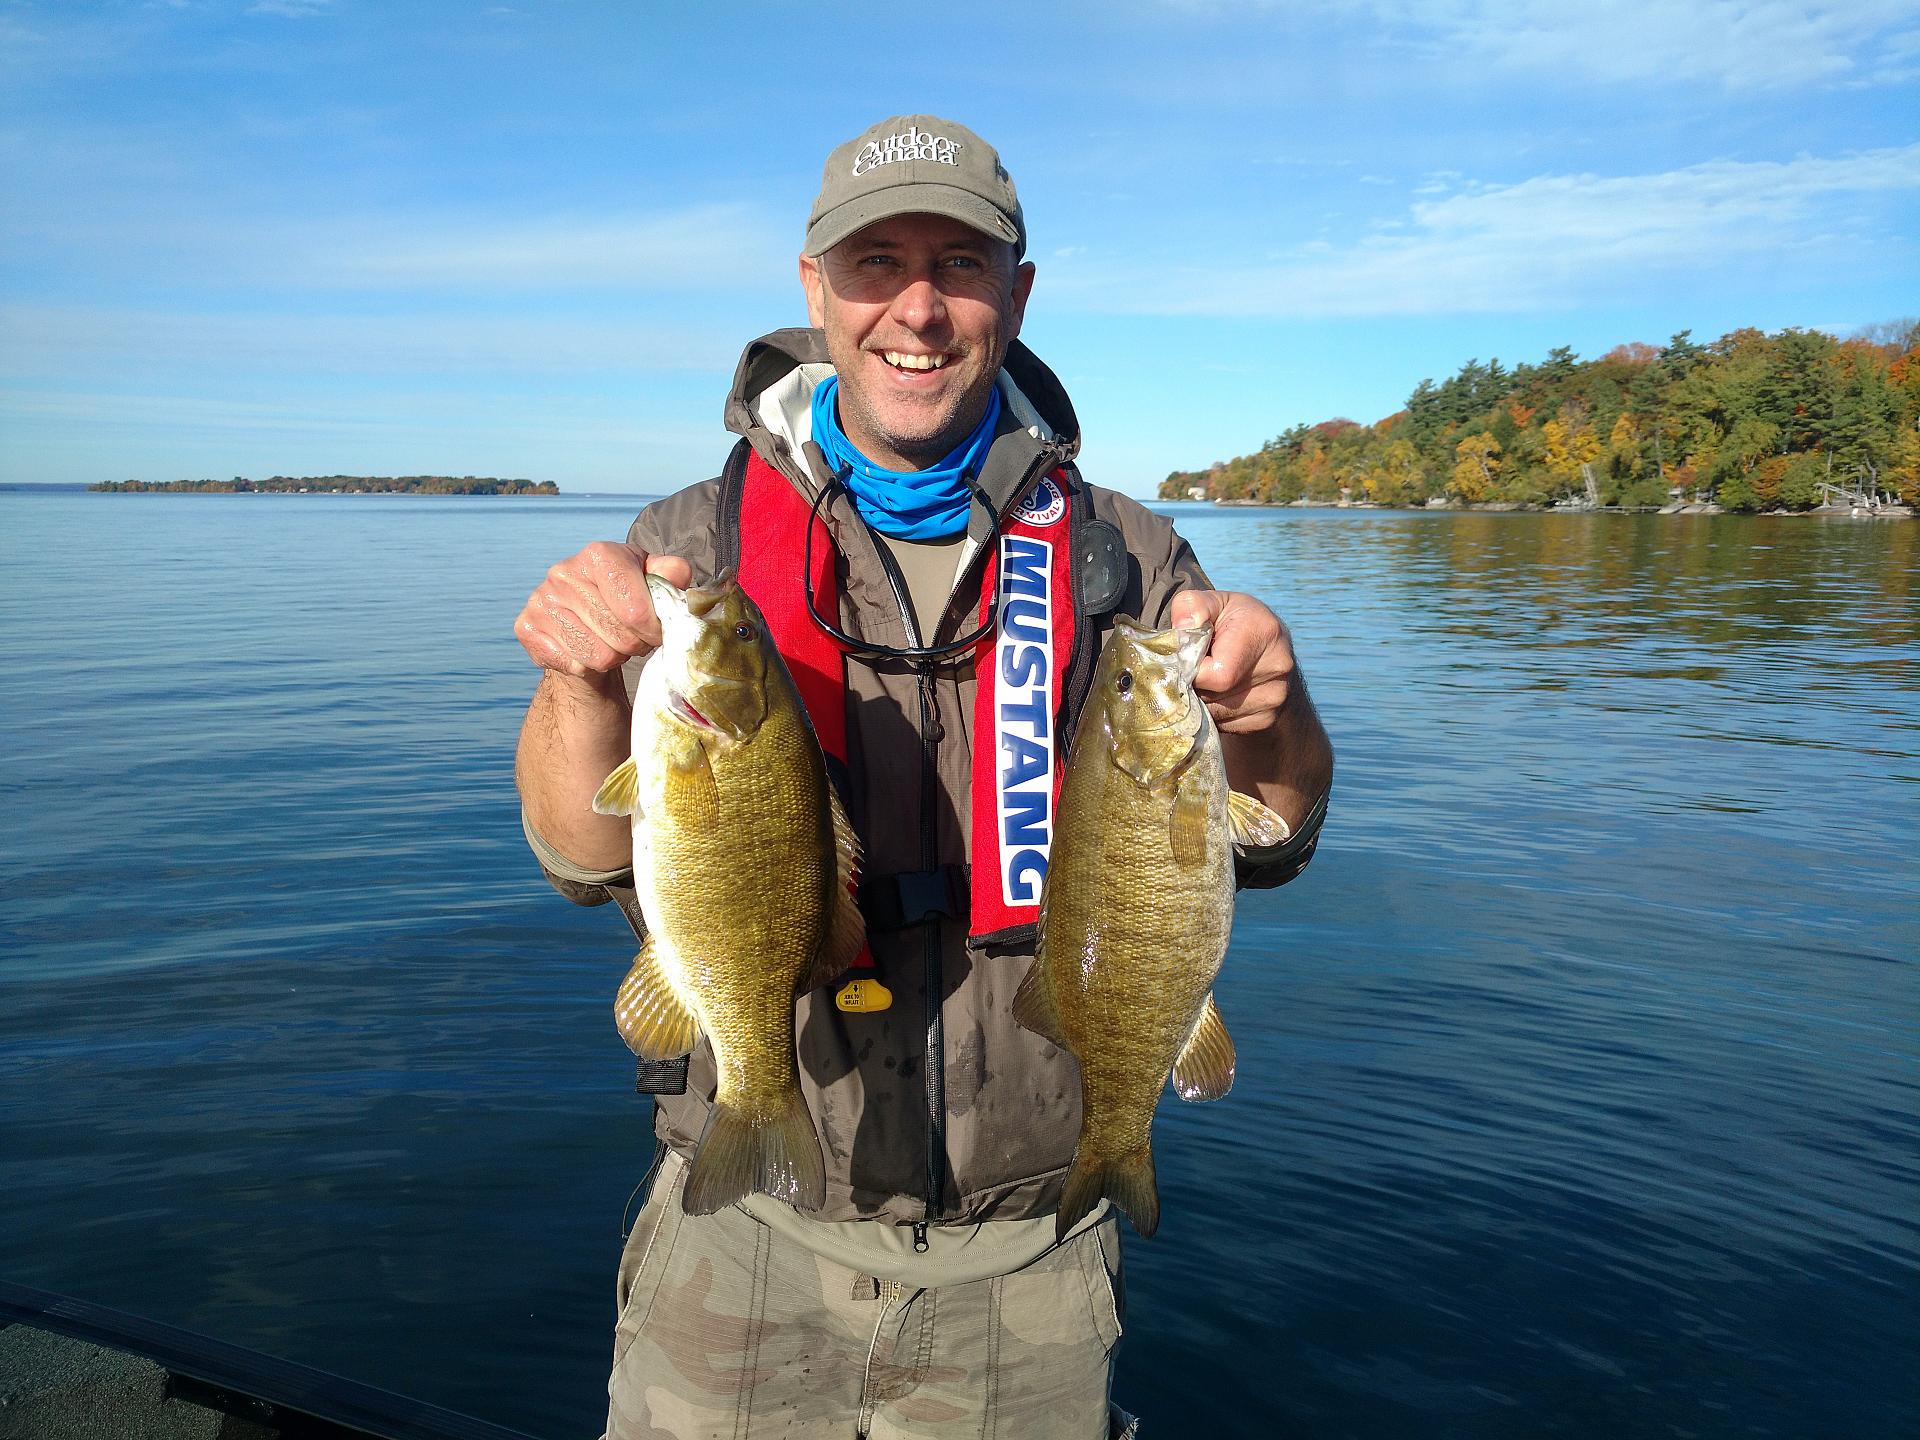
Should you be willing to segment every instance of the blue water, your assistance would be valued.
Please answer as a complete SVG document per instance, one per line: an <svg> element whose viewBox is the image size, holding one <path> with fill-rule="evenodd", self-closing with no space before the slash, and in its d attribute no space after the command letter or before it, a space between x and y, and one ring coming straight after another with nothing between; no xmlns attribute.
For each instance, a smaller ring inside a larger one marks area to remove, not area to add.
<svg viewBox="0 0 1920 1440"><path fill-rule="evenodd" d="M1219 1106L1165 1106L1157 1135L1164 1221L1155 1241L1131 1244L1117 1396L1159 1435L1851 1437L1920 1434L1911 1374L1920 1250L1915 840L1920 839L1920 636L1912 524L1788 519L1171 510L1220 584L1262 593L1289 619L1340 759L1335 805L1319 859L1292 887L1243 897L1219 1001L1241 1053L1236 1090ZM553 1437L598 1433L623 1209L651 1154L648 1115L606 1011L631 949L617 914L571 908L542 884L519 839L511 744L533 678L508 625L547 563L628 523L631 499L0 495L0 1086L0 1275L157 1317Z"/></svg>

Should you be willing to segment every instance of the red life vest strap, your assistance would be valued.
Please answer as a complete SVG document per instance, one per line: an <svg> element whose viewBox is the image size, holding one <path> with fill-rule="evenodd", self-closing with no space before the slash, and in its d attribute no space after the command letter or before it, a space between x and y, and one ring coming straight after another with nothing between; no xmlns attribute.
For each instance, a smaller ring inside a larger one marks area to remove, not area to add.
<svg viewBox="0 0 1920 1440"><path fill-rule="evenodd" d="M1052 836L1064 755L1059 728L1076 631L1069 519L1071 490L1057 470L1010 512L994 551L984 561L977 615L984 624L997 586L1004 589L996 629L975 648L976 693L972 784L970 936L991 941L1035 923ZM812 525L812 590L819 612L839 623L838 553L826 526L791 482L753 452L747 455L737 490L737 562L740 584L756 602L796 684L832 771L846 778L848 757L845 655L809 612L803 578L807 528Z"/></svg>
<svg viewBox="0 0 1920 1440"><path fill-rule="evenodd" d="M1067 677L1077 635L1069 493L1062 471L1042 479L1008 514L994 553L987 560L977 615L984 624L997 587L1000 606L995 629L977 655L972 798L971 939L993 942L1037 923L1064 771Z"/></svg>
<svg viewBox="0 0 1920 1440"><path fill-rule="evenodd" d="M754 454L747 462L739 514L738 580L759 608L778 649L790 671L825 755L845 772L847 755L844 657L838 644L810 618L804 580L805 528L812 523L813 591L823 613L837 618L839 590L835 568L837 552L825 525L787 479Z"/></svg>

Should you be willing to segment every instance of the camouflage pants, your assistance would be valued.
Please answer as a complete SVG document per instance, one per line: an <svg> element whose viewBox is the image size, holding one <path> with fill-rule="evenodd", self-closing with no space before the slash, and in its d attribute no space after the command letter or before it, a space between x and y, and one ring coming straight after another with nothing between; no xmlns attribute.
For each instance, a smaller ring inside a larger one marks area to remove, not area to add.
<svg viewBox="0 0 1920 1440"><path fill-rule="evenodd" d="M724 1440L775 1435L818 1440L1103 1440L1135 1433L1126 1416L1108 1406L1111 1359L1123 1312L1117 1224L1110 1218L1013 1274L935 1289L918 1289L860 1274L794 1245L736 1207L702 1218L682 1214L679 1197L685 1166L669 1154L629 1237L622 1257L607 1440Z"/></svg>

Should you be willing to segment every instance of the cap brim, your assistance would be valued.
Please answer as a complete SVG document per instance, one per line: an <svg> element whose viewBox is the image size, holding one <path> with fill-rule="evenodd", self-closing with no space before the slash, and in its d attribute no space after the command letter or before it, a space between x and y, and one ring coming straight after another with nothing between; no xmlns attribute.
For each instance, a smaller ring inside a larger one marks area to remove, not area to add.
<svg viewBox="0 0 1920 1440"><path fill-rule="evenodd" d="M803 254L816 258L872 223L904 214L931 214L955 219L988 236L1014 244L1017 257L1024 254L1024 239L1002 211L974 193L949 186L925 181L893 186L846 202L822 215L808 227Z"/></svg>

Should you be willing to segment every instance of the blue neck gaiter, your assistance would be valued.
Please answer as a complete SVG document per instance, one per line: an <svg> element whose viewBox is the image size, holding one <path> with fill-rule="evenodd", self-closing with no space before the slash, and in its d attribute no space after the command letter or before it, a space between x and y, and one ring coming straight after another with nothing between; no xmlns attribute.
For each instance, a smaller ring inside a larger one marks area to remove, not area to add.
<svg viewBox="0 0 1920 1440"><path fill-rule="evenodd" d="M993 440L1003 402L997 382L991 392L987 411L974 431L938 464L925 470L902 472L885 469L871 463L849 442L837 418L838 378L833 375L815 388L812 399L812 435L835 472L845 472L845 483L865 523L889 537L913 540L948 538L965 530L972 493L962 476L976 479Z"/></svg>

